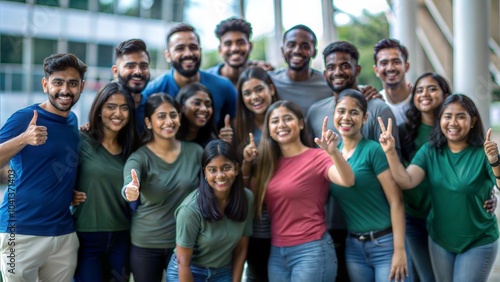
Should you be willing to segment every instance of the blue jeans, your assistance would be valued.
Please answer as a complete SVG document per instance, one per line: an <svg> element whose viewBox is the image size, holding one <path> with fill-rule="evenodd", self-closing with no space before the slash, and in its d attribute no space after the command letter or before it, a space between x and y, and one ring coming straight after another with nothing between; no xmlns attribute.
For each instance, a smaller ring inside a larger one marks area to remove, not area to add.
<svg viewBox="0 0 500 282"><path fill-rule="evenodd" d="M204 267L192 264L191 263L190 267L193 277L193 282L211 282L209 281L218 282L232 282L232 266L231 264L217 268ZM166 277L166 281L171 282L179 281L178 270L178 265L175 253L171 258L167 270Z"/></svg>
<svg viewBox="0 0 500 282"><path fill-rule="evenodd" d="M77 232L80 243L80 247L78 251L78 258L76 271L74 277L75 282L84 281L93 281L97 282L104 281L129 281L130 272L129 263L130 239L130 230L125 231L109 232Z"/></svg>
<svg viewBox="0 0 500 282"><path fill-rule="evenodd" d="M268 267L268 271L269 281L277 282L277 281L318 282L330 282L335 280L337 269L337 261L333 241L328 233L329 232L325 232L321 239L314 241L294 246L286 247L278 247L272 246Z"/></svg>
<svg viewBox="0 0 500 282"><path fill-rule="evenodd" d="M135 282L140 282L161 281L163 277L164 270L165 270L173 253L173 249L167 248L163 249L147 248L137 247L132 244L131 249L130 258L131 268Z"/></svg>
<svg viewBox="0 0 500 282"><path fill-rule="evenodd" d="M429 237L429 248L434 274L437 281L462 282L472 281L477 282L487 281L493 266L498 250L498 240L492 243L472 248L460 254L447 251L436 243Z"/></svg>
<svg viewBox="0 0 500 282"><path fill-rule="evenodd" d="M394 251L393 238L393 232L373 240L368 240L362 241L348 235L346 242L346 262L350 280L353 282L378 281L388 281L390 274L392 259ZM408 261L408 269L411 269L411 261L409 258L408 251L406 249ZM410 277L405 277L405 281L412 281L410 273Z"/></svg>
<svg viewBox="0 0 500 282"><path fill-rule="evenodd" d="M430 257L428 245L428 234L426 224L426 219L418 218L406 215L406 237L408 244L409 249L412 262L417 274L420 281L425 282L434 282L435 280L433 273Z"/></svg>

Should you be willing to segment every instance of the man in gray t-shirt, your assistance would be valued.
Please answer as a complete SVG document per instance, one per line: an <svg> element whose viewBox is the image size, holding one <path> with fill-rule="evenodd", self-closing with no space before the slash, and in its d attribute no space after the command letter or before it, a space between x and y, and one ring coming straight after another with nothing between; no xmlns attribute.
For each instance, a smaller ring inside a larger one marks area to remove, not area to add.
<svg viewBox="0 0 500 282"><path fill-rule="evenodd" d="M312 104L320 100L331 96L331 92L321 72L311 69L310 64L311 58L315 58L317 51L316 47L317 41L316 35L310 28L304 25L296 25L285 32L283 36L282 55L287 65L287 68L283 68L269 73L274 83L281 100L289 100L299 105L304 115Z"/></svg>

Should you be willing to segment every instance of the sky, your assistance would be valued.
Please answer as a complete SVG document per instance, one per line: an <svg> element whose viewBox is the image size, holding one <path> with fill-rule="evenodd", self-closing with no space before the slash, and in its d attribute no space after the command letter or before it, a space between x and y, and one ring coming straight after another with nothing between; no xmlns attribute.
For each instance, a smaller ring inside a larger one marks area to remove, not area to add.
<svg viewBox="0 0 500 282"><path fill-rule="evenodd" d="M216 49L218 44L218 40L215 36L214 31L217 24L222 20L232 16L236 16L235 9L231 7L235 1L231 0L190 0L189 6L185 13L186 21L196 27L201 37L202 46L205 50ZM321 0L312 0L308 1L300 0L281 0L282 4L283 24L285 30L297 24L304 24L310 27L320 37L322 33L322 25L321 4ZM273 0L246 0L246 19L252 24L253 32L253 38L270 35L274 32L274 11ZM354 16L360 16L364 8L371 13L379 13L388 10L387 0L333 0L336 7L341 10ZM340 25L349 22L349 16L339 13L335 17L335 24Z"/></svg>

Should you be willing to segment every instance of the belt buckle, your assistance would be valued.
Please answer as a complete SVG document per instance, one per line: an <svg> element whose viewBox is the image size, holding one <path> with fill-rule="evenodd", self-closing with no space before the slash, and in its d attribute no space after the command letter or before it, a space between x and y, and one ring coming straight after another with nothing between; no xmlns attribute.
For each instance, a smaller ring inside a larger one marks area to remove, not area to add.
<svg viewBox="0 0 500 282"><path fill-rule="evenodd" d="M358 238L358 240L363 241L367 238L363 235L360 235Z"/></svg>

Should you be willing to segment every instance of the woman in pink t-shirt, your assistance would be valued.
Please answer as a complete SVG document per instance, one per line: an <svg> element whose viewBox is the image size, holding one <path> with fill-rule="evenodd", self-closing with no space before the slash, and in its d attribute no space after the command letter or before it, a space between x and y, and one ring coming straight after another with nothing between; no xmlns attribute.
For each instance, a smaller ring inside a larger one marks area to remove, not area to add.
<svg viewBox="0 0 500 282"><path fill-rule="evenodd" d="M287 100L276 102L270 106L266 114L263 133L258 150L253 142L244 148L243 177L249 179L251 171L255 172L251 181L256 197L257 216L260 214L265 200L271 221L271 253L268 266L269 281L334 281L336 274L336 259L333 242L327 231L325 220L325 207L330 181L350 188L354 183L354 173L337 149L338 136L327 128L327 118L325 118L321 139L316 137L315 141L321 149L309 147L309 139L302 112L296 104ZM250 163L254 163L255 168L251 170Z"/></svg>

